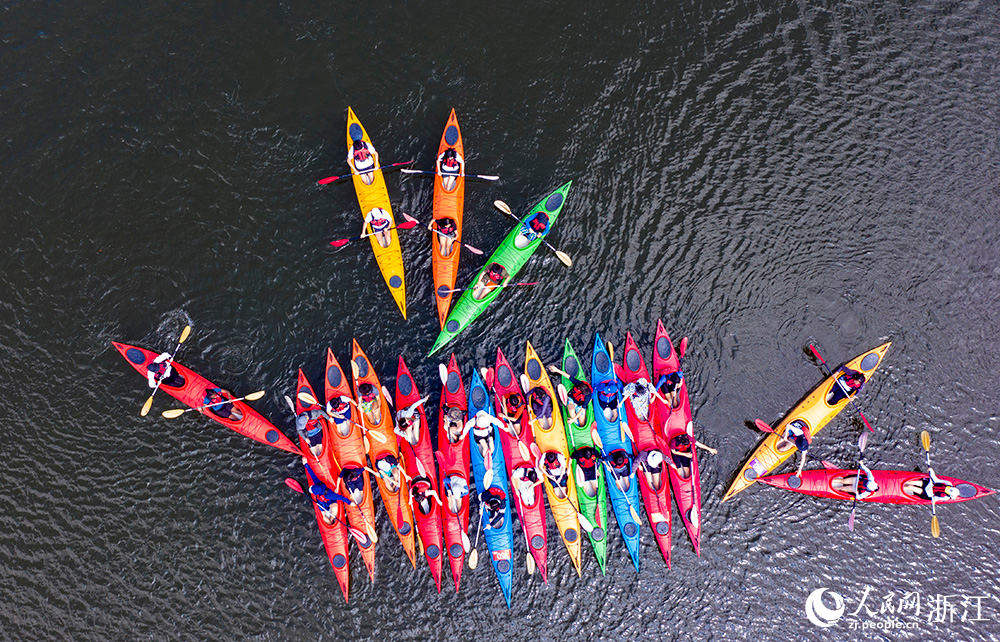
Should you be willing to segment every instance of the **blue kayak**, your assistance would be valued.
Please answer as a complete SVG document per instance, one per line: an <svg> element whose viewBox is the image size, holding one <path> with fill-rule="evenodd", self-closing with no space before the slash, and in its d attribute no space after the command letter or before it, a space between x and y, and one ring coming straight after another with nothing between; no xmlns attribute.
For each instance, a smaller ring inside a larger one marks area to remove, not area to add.
<svg viewBox="0 0 1000 642"><path fill-rule="evenodd" d="M596 429L603 444L602 456L606 469L606 484L618 524L637 572L640 568L639 552L640 542L640 523L632 517L630 507L637 512L641 505L632 454L633 450L631 441L622 431L619 422L627 424L620 388L610 357L598 332L595 338L592 361L591 381ZM608 400L601 398L602 383L617 388ZM612 461L616 457L621 465L615 466ZM612 414L610 421L606 413Z"/></svg>
<svg viewBox="0 0 1000 642"><path fill-rule="evenodd" d="M472 467L479 499L481 528L491 557L492 564L508 607L510 608L513 573L512 560L513 533L512 528L512 517L508 483L502 446L495 428L492 424L488 427L488 435L482 438L474 433L480 428L474 427L469 439ZM493 405L490 401L487 389L478 371L474 370L469 389L468 410L468 417L471 421L479 411L484 411L493 417ZM503 499L501 522L492 528L489 524L490 520L483 501L484 495L487 491ZM493 449L491 463L493 474L489 488L484 483L487 471L483 453L479 445L481 440L492 440Z"/></svg>

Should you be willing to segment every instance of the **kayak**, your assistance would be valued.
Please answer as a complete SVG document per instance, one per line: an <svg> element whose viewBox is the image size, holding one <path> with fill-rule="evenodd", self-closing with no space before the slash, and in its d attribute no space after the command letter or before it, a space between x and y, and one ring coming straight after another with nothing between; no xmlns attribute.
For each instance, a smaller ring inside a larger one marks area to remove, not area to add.
<svg viewBox="0 0 1000 642"><path fill-rule="evenodd" d="M511 367L502 351L498 347L495 369L488 373L487 385L494 389L495 414L517 435L516 439L508 430L498 430L515 505L525 538L527 548L534 558L541 577L547 584L547 547L546 514L541 485L536 484L529 491L527 483L532 475L539 482L531 449L534 442L532 429L526 411L522 411L516 420L507 420L504 405L509 397L516 397L524 408L524 397ZM518 480L522 481L522 488L518 490Z"/></svg>
<svg viewBox="0 0 1000 642"><path fill-rule="evenodd" d="M313 499L312 503L323 543L346 602L349 600L349 570L348 531L345 521L343 505L339 502L334 504L336 517L333 524L328 524L317 502ZM318 456L312 452L307 441L300 435L300 447L310 467L323 484L333 491L346 496L340 485L340 471L333 454L330 436L330 428L325 418L319 417L317 421L322 430L321 449ZM315 392L300 368L298 375L295 406L296 417L303 412L320 409L317 404L306 404L298 397L298 393L304 392L316 399ZM307 474L307 490L312 481Z"/></svg>
<svg viewBox="0 0 1000 642"><path fill-rule="evenodd" d="M389 239L384 247L376 234L372 234L369 238L377 263L397 305L406 319L405 287L401 248L396 229L391 229L387 232ZM363 219L375 208L382 208L394 228L396 224L392 212L388 194L378 155L376 151L374 157L375 162L374 171L359 173L354 165L353 156L348 160ZM347 121L347 144L349 157L354 141L361 140L375 149L366 131L349 106ZM361 234L369 234L374 230L366 223Z"/></svg>
<svg viewBox="0 0 1000 642"><path fill-rule="evenodd" d="M535 442L539 451L534 454L541 457L537 464L544 473L543 479L551 510L573 565L579 576L581 572L581 554L580 527L576 505L576 487L570 480L568 444L556 394L549 377L539 357L530 342L526 343L525 372L527 379L528 401L526 408ZM539 397L544 399L539 408L531 399Z"/></svg>
<svg viewBox="0 0 1000 642"><path fill-rule="evenodd" d="M599 464L594 466L592 474L594 478L589 484L583 469L573 455L587 448L596 450L591 433L591 428L594 424L593 400L588 396L584 413L581 417L576 404L562 406L568 444L571 454L570 467L576 488L576 496L579 502L580 513L590 521L594 528L587 534L602 573L606 573L608 511L604 470ZM579 360L568 339L565 343L561 369L575 379L586 382L587 378L580 366ZM570 391L574 385L571 379L561 376L561 386Z"/></svg>
<svg viewBox="0 0 1000 642"><path fill-rule="evenodd" d="M838 383L831 375L805 397L773 430L753 452L741 469L727 491L722 501L726 501L753 484L758 478L771 472L797 451L792 445L781 439L788 425L793 421L801 421L806 425L814 436L847 405L856 396L856 392L846 397L843 396L832 405L826 400ZM867 381L881 364L885 354L892 342L887 342L854 358L844 365L848 368L862 373Z"/></svg>
<svg viewBox="0 0 1000 642"><path fill-rule="evenodd" d="M231 416L227 418L221 416L211 409L200 408L205 404L205 393L210 389L219 387L177 362L173 361L170 365L183 380L182 385L176 387L161 383L159 389L192 408L198 408L198 412L245 436L257 441L297 455L302 455L296 444L262 416L242 401L232 401L233 410ZM115 347L145 379L148 367L159 354L148 350L117 342L112 342Z"/></svg>
<svg viewBox="0 0 1000 642"><path fill-rule="evenodd" d="M513 280L527 261L542 243L561 212L572 180L538 202L501 243L467 287L450 313L428 356L432 355L456 337L488 307ZM545 213L548 217L548 227L544 234L532 240L525 235L530 221L539 213ZM488 280L487 271L495 263L505 268L506 275L498 285L479 291Z"/></svg>
<svg viewBox="0 0 1000 642"><path fill-rule="evenodd" d="M437 589L440 594L442 568L442 528L438 502L432 497L427 497L423 508L414 496L414 487L419 482L426 482L433 493L440 497L429 428L423 403L415 411L417 436L414 443L402 437L398 439L406 472L410 480L410 506L413 513L419 538ZM395 396L397 410L403 410L421 401L417 387L402 356L399 357Z"/></svg>
<svg viewBox="0 0 1000 642"><path fill-rule="evenodd" d="M669 479L664 461L669 451L657 437L654 428L654 408L652 402L656 399L652 396L645 408L633 398L625 400L626 417L634 439L633 447L640 491L658 546L668 568L670 567L671 529L671 512ZM627 331L622 367L614 365L623 384L634 384L641 380L650 381L647 366L631 334ZM649 463L650 456L656 454L662 460L655 466Z"/></svg>
<svg viewBox="0 0 1000 642"><path fill-rule="evenodd" d="M469 513L470 456L468 434L461 435L467 418L467 405L466 392L454 354L452 354L448 366L447 376L443 385L439 414L438 450L436 454L439 466L439 486L442 497L441 515L444 532L444 539L457 593L464 564L468 539ZM447 408L459 408L462 416L458 422L458 436L449 430L446 421Z"/></svg>
<svg viewBox="0 0 1000 642"><path fill-rule="evenodd" d="M366 469L366 452L361 421L347 378L332 351L328 347L324 383L325 399L329 401L341 396L351 400L350 411L346 415L346 419L343 423L332 422L329 434L334 454L343 474L359 472L363 483L360 502L355 505L349 505L346 510L350 526L354 528L355 532L363 534L365 539L355 539L370 577L374 582L375 543L371 538L371 532L375 532L375 517L373 493L370 477Z"/></svg>
<svg viewBox="0 0 1000 642"><path fill-rule="evenodd" d="M495 447L497 430L491 424L488 429L494 445L490 465L493 474L489 486L485 484L486 473L487 469L483 453L476 439L470 439L470 457L478 494L480 499L480 528L483 532L490 555L492 564L508 608L511 604L511 592L513 575L512 556L513 537L511 508L509 499L510 493L506 476L503 449ZM474 370L469 389L468 410L470 417L481 411L493 415L487 389L478 371ZM488 514L483 506L483 497L488 488L497 489L504 496L502 522L496 527L490 527Z"/></svg>
<svg viewBox="0 0 1000 642"><path fill-rule="evenodd" d="M359 390L364 383L373 386L376 396L371 403L370 411L361 413L368 435L368 455L373 470L381 472L380 465L388 468L389 472L376 475L377 484L387 512L407 556L415 569L415 538L413 516L409 506L409 490L407 482L401 473L398 447L393 427L393 416L379 380L369 360L355 339L352 346L352 370L356 399L363 408L362 394ZM375 437L374 433L382 435L384 442Z"/></svg>
<svg viewBox="0 0 1000 642"><path fill-rule="evenodd" d="M436 230L440 220L447 219L454 221L455 231L454 241L447 253L443 251L442 244L446 239L436 232L431 234L432 254L432 266L435 295L440 325L443 329L449 311L455 285L460 255L460 245L464 204L465 170L463 141L454 108L452 109L440 142L435 162L435 173L433 199L433 220L432 225ZM441 170L441 157L448 149L454 149L459 157L459 176L449 178L449 190L445 186L445 182Z"/></svg>
<svg viewBox="0 0 1000 642"><path fill-rule="evenodd" d="M602 458L606 469L607 487L616 519L637 572L640 568L639 550L640 544L640 523L632 516L632 512L639 504L639 490L631 455L634 446L621 429L619 423L627 420L619 413L622 406L621 393L617 395L617 410L606 409L599 399L598 386L603 382L616 380L612 362L598 332L595 337L592 359L591 380L594 389L592 395L596 430L603 444ZM610 459L617 452L624 456L625 462L623 469L616 473ZM609 419L605 412L612 414Z"/></svg>
<svg viewBox="0 0 1000 642"><path fill-rule="evenodd" d="M834 485L835 480L846 479L849 487L853 487L858 469L828 469L804 470L801 475L801 484L797 487L793 487L794 482L788 481L796 475L790 474L760 477L759 481L780 488L818 497L846 500L851 501L855 499L853 494L839 490ZM856 501L879 503L929 505L931 501L922 496L917 496L905 490L908 482L924 482L929 479L929 475L918 471L872 470L872 476L879 488L871 495ZM935 505L963 502L993 494L995 491L971 482L939 475L939 479L957 488L961 496L955 499L947 498L935 499Z"/></svg>
<svg viewBox="0 0 1000 642"><path fill-rule="evenodd" d="M673 406L669 406L658 399L654 402L654 426L662 442L667 462L668 474L678 512L693 545L695 553L700 556L701 508L700 480L692 416L686 384L687 380L682 372L679 387L675 390L676 400ZM653 384L657 383L662 376L681 371L681 359L683 355L676 352L662 322L658 320L653 353ZM681 434L687 434L691 443L690 458L670 453L678 445L676 441ZM682 342L681 349L685 347L686 342Z"/></svg>

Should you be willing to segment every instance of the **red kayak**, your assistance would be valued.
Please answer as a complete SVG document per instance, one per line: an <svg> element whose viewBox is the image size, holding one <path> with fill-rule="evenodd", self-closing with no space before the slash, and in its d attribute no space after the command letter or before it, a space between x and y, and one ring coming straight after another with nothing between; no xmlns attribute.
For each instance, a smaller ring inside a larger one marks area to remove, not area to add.
<svg viewBox="0 0 1000 642"><path fill-rule="evenodd" d="M233 401L229 417L220 416L214 409L201 409L197 411L245 436L267 445L275 447L297 455L301 455L299 448L270 422L242 401ZM204 405L206 391L219 387L175 361L170 364L183 381L179 386L171 386L161 382L160 389L192 408L199 408ZM147 368L159 354L141 348L113 341L114 346L143 377L147 377Z"/></svg>
<svg viewBox="0 0 1000 642"><path fill-rule="evenodd" d="M651 394L647 407L639 407L634 398L628 398L625 402L627 421L634 439L633 445L641 495L657 542L668 568L670 567L671 525L670 489L666 471L666 454L654 430L654 398ZM634 384L642 379L649 383L649 373L644 360L630 332L627 333L622 367L615 364L616 372L623 385ZM661 460L654 466L649 463L649 457L654 454Z"/></svg>
<svg viewBox="0 0 1000 642"><path fill-rule="evenodd" d="M467 402L466 393L454 354L451 354L440 402L438 439L439 489L443 502L441 509L445 544L447 549L456 591L458 590L466 553L465 546L468 539L469 514L470 462L469 433L462 434L467 417ZM446 414L449 408L458 408L462 414L457 420L457 429L449 430ZM464 486L466 494L461 496L456 492L453 500L450 496L452 486Z"/></svg>
<svg viewBox="0 0 1000 642"><path fill-rule="evenodd" d="M346 602L349 597L348 530L345 521L345 509L340 503L335 504L335 520L333 524L327 523L318 504L313 500L313 506L322 539ZM340 470L334 457L329 424L323 417L318 417L312 425L307 424L307 429L322 427L321 449L317 455L311 450L307 441L300 436L300 446L309 465L321 482L334 492L346 495L340 483ZM296 414L319 409L318 404L304 404L297 394L304 392L317 399L315 392L300 368L298 375L298 383L296 391ZM307 488L311 483L307 473Z"/></svg>
<svg viewBox="0 0 1000 642"><path fill-rule="evenodd" d="M442 563L442 528L438 504L432 493L440 497L437 480L433 450L424 404L420 404L412 414L413 424L410 433L415 436L408 438L397 436L406 472L410 479L410 503L415 520L418 534L438 592L441 590ZM395 403L397 414L421 400L418 389L404 360L400 355L396 380ZM417 501L416 493L422 488L426 489L424 502ZM402 429L397 417L397 428Z"/></svg>
<svg viewBox="0 0 1000 642"><path fill-rule="evenodd" d="M793 487L789 480L795 477L794 473L761 477L758 481L780 488L819 497L847 500L854 500L854 494L838 489L842 484L846 484L847 488L853 489L857 469L825 469L805 470L801 475L801 483ZM914 471L872 470L872 475L879 488L873 494L857 501L881 503L929 505L931 501L922 495L913 495L913 486L923 484L930 477L925 473ZM960 496L954 499L946 497L935 500L935 504L957 503L993 494L995 491L968 481L944 476L938 476L940 480L957 488Z"/></svg>
<svg viewBox="0 0 1000 642"><path fill-rule="evenodd" d="M658 399L654 402L655 414L654 424L667 452L669 478L678 512L686 528L696 554L700 555L701 509L700 480L691 409L686 385L687 377L682 377L669 406ZM654 344L653 363L653 384L657 383L662 376L681 371L682 353L677 353L661 321L658 321ZM676 439L685 434L690 442L689 457L675 454L670 450L681 450ZM686 341L681 341L682 350L686 348Z"/></svg>
<svg viewBox="0 0 1000 642"><path fill-rule="evenodd" d="M534 558L541 577L547 584L547 542L545 505L543 499L543 484L537 484L529 495L518 491L515 472L536 469L531 453L531 447L534 443L533 432L529 422L525 401L516 376L502 352L498 347L495 370L488 373L486 385L493 388L495 409L498 418L516 431L518 435L516 439L506 430L496 430L500 437L512 495L530 551ZM516 421L504 419L508 414L507 398L512 395L520 400L520 413Z"/></svg>

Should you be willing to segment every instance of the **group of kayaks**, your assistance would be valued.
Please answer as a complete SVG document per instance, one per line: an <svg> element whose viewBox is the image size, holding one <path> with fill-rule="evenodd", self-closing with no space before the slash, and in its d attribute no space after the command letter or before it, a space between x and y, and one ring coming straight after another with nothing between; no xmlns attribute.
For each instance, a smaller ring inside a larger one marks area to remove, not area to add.
<svg viewBox="0 0 1000 642"><path fill-rule="evenodd" d="M517 372L499 348L494 362L464 378L454 355L439 367L441 385L435 440L428 417L431 409L402 357L398 361L394 395L383 386L372 363L355 340L348 374L331 351L327 349L322 395L299 370L295 399L286 398L297 419L298 444L242 401L174 360L174 356L116 342L116 349L152 386L243 435L302 457L307 483L324 544L346 601L349 595L348 541L354 538L372 580L377 534L374 487L411 564L419 553L426 559L439 592L444 558L448 558L457 592L466 556L472 568L478 559L477 542L482 535L509 607L515 557L515 514L519 520L528 571L547 581L549 565L548 514L554 522L576 572L582 572L582 540L586 537L603 574L607 564L611 512L637 571L643 508L665 561L670 565L672 497L695 550L700 555L701 499L691 411L682 365L687 338L676 351L662 323L657 323L650 370L631 333L626 334L621 363L615 363L613 347L596 334L588 369L566 339L560 362L546 366L531 344L526 344L522 370ZM470 530L470 500L474 491L479 509L478 521ZM174 418L187 411L167 410L162 414ZM288 485L301 491L302 485L289 478Z"/></svg>
<svg viewBox="0 0 1000 642"><path fill-rule="evenodd" d="M545 239L562 210L572 181L561 186L540 201L520 220L503 201L495 201L496 207L518 222L482 267L467 287L455 289L461 248L483 254L462 241L465 183L466 178L497 180L497 176L466 173L464 142L455 112L451 111L439 144L433 170L401 170L408 173L432 175L434 179L431 223L423 224L404 213L405 222L397 224L393 214L383 173L384 168L410 164L406 162L383 166L367 132L349 106L347 121L348 175L321 179L319 184L327 184L348 176L352 177L364 223L361 236L332 242L336 247L365 237L369 239L384 279L403 316L407 316L406 289L401 248L397 230L421 225L431 232L434 293L441 331L429 354L434 354L471 324L504 289L522 285L513 280L539 245L546 244L567 267L573 263L566 254L551 247ZM456 291L462 293L453 310L451 304Z"/></svg>

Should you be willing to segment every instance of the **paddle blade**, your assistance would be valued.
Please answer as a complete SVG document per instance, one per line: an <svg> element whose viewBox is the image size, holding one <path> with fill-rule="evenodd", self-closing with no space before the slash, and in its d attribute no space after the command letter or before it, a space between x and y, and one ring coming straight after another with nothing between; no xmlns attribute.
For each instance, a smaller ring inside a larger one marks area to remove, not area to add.
<svg viewBox="0 0 1000 642"><path fill-rule="evenodd" d="M448 367L443 363L439 363L439 367L438 370L440 379L443 386L447 386L448 374Z"/></svg>
<svg viewBox="0 0 1000 642"><path fill-rule="evenodd" d="M848 520L847 526L849 531L853 532L854 530L855 515L855 511L853 507Z"/></svg>
<svg viewBox="0 0 1000 642"><path fill-rule="evenodd" d="M931 533L934 538L940 538L940 528L938 518L936 515L932 516L931 527Z"/></svg>
<svg viewBox="0 0 1000 642"><path fill-rule="evenodd" d="M368 539L365 532L353 527L348 526L348 529L350 533L354 538L357 542L364 543Z"/></svg>
<svg viewBox="0 0 1000 642"><path fill-rule="evenodd" d="M490 487L494 477L494 472L492 467L485 472L483 483L484 487Z"/></svg>
<svg viewBox="0 0 1000 642"><path fill-rule="evenodd" d="M534 574L536 566L534 558L530 551L526 555L526 564L529 577Z"/></svg>
<svg viewBox="0 0 1000 642"><path fill-rule="evenodd" d="M632 507L630 503L629 508L629 512L632 519L638 524L642 524L638 514L633 506Z"/></svg>
<svg viewBox="0 0 1000 642"><path fill-rule="evenodd" d="M868 433L861 433L858 442L859 453L863 453L867 443Z"/></svg>
<svg viewBox="0 0 1000 642"><path fill-rule="evenodd" d="M930 449L930 436L927 430L922 431L920 436L923 449L928 453Z"/></svg>
<svg viewBox="0 0 1000 642"><path fill-rule="evenodd" d="M141 416L146 416L150 411L153 400L153 395L150 395L142 407L140 413Z"/></svg>
<svg viewBox="0 0 1000 642"><path fill-rule="evenodd" d="M604 449L599 433L595 425L591 430L591 436L593 441L595 445L597 445L599 449L603 451Z"/></svg>
<svg viewBox="0 0 1000 642"><path fill-rule="evenodd" d="M424 555L424 546L422 540L418 532L416 536L417 544L418 544L419 556L423 557Z"/></svg>
<svg viewBox="0 0 1000 642"><path fill-rule="evenodd" d="M523 392L526 394L530 391L530 384L527 375L522 373L519 378L519 382L521 386Z"/></svg>
<svg viewBox="0 0 1000 642"><path fill-rule="evenodd" d="M329 177L323 178L317 181L317 185L323 185L331 183L336 181L341 177L337 176L331 176Z"/></svg>
<svg viewBox="0 0 1000 642"><path fill-rule="evenodd" d="M317 399L312 395L307 392L300 392L297 396L300 401L307 405L319 405Z"/></svg>
<svg viewBox="0 0 1000 642"><path fill-rule="evenodd" d="M568 394L566 389L564 385L560 382L557 387L557 393L562 404L564 405L568 405Z"/></svg>
<svg viewBox="0 0 1000 642"><path fill-rule="evenodd" d="M504 213L508 215L513 216L511 209L504 201L500 200L495 200L494 205L497 209Z"/></svg>
<svg viewBox="0 0 1000 642"><path fill-rule="evenodd" d="M760 430L764 432L771 433L775 433L774 429L768 424L762 420L756 418L755 422L755 426Z"/></svg>
<svg viewBox="0 0 1000 642"><path fill-rule="evenodd" d="M339 240L332 241L331 240L330 245L336 247L341 247L347 244L352 239L341 239Z"/></svg>
<svg viewBox="0 0 1000 642"><path fill-rule="evenodd" d="M390 407L394 407L393 401L393 397L390 395L388 390L384 384L381 386L381 391L385 399Z"/></svg>
<svg viewBox="0 0 1000 642"><path fill-rule="evenodd" d="M688 344L688 337L686 336L682 338L679 348L678 353L681 359L685 355Z"/></svg>
<svg viewBox="0 0 1000 642"><path fill-rule="evenodd" d="M634 443L635 439L633 434L626 422L621 422L620 425L623 436L627 437L629 441Z"/></svg>
<svg viewBox="0 0 1000 642"><path fill-rule="evenodd" d="M284 398L292 414L294 415L296 414L296 410L295 405L290 396L284 394Z"/></svg>
<svg viewBox="0 0 1000 642"><path fill-rule="evenodd" d="M531 459L531 456L526 445L522 441L518 440L518 448L522 458L529 460Z"/></svg>
<svg viewBox="0 0 1000 642"><path fill-rule="evenodd" d="M471 549L471 542L467 532L463 531L461 533L462 545L465 552L468 553Z"/></svg>
<svg viewBox="0 0 1000 642"><path fill-rule="evenodd" d="M585 532L590 533L594 530L594 526L586 516L581 513L578 513L578 519L581 526Z"/></svg>
<svg viewBox="0 0 1000 642"><path fill-rule="evenodd" d="M368 433L378 442L383 444L387 443L387 438L381 433L377 431L370 431L369 429Z"/></svg>
<svg viewBox="0 0 1000 642"><path fill-rule="evenodd" d="M186 325L182 331L178 343L183 344L187 339L191 333L191 329L190 325Z"/></svg>
<svg viewBox="0 0 1000 642"><path fill-rule="evenodd" d="M255 401L260 399L266 394L264 390L262 390L250 394L245 396L243 400L250 401Z"/></svg>
<svg viewBox="0 0 1000 642"><path fill-rule="evenodd" d="M418 225L420 223L416 219L408 218L407 217L407 221L403 223L396 225L397 229L410 229Z"/></svg>
<svg viewBox="0 0 1000 642"><path fill-rule="evenodd" d="M285 478L285 484L290 488L295 491L299 493L304 493L303 489L299 482L293 478Z"/></svg>
<svg viewBox="0 0 1000 642"><path fill-rule="evenodd" d="M470 569L474 570L478 565L478 549L473 549L469 554L468 561L468 565Z"/></svg>
<svg viewBox="0 0 1000 642"><path fill-rule="evenodd" d="M557 250L554 251L556 258L567 267L572 267L573 263L571 258L564 252Z"/></svg>
<svg viewBox="0 0 1000 642"><path fill-rule="evenodd" d="M815 345L810 344L809 347L810 351L814 354L814 356L818 359L825 365L826 365L826 363L822 356L820 355L818 351L814 346Z"/></svg>
<svg viewBox="0 0 1000 642"><path fill-rule="evenodd" d="M186 409L169 409L171 410L166 410L161 413L163 417L170 419L178 417L184 413Z"/></svg>

